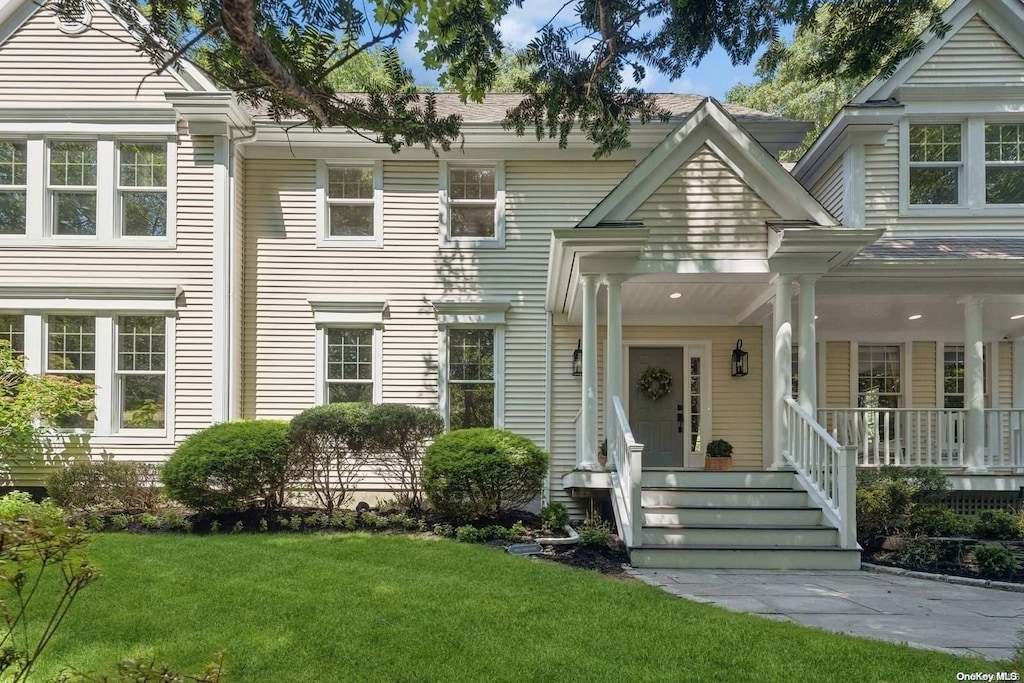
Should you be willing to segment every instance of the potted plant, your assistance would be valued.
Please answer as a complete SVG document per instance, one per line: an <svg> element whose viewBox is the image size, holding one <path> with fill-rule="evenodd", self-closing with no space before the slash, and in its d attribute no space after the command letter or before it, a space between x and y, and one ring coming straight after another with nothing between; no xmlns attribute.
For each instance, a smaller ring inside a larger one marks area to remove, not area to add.
<svg viewBox="0 0 1024 683"><path fill-rule="evenodd" d="M705 453L705 470L719 471L732 469L732 460L733 446L727 441L723 439L716 439L708 443Z"/></svg>

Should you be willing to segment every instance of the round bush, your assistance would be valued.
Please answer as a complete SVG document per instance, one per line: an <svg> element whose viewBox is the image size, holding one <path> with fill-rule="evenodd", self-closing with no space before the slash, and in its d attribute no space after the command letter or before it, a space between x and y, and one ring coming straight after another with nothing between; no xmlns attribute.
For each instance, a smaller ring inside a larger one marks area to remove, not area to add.
<svg viewBox="0 0 1024 683"><path fill-rule="evenodd" d="M194 434L181 444L162 469L161 476L168 496L198 510L221 511L246 508L257 498L263 498L267 507L274 507L282 503L285 465L288 451L287 422L272 420L252 420L217 424Z"/></svg>
<svg viewBox="0 0 1024 683"><path fill-rule="evenodd" d="M363 468L367 464L366 453L371 444L368 435L368 417L372 407L362 403L333 403L308 409L293 418L288 429L288 436L291 447L286 470L288 489L310 490L328 514L345 503L349 499Z"/></svg>
<svg viewBox="0 0 1024 683"><path fill-rule="evenodd" d="M925 507L916 509L911 513L907 528L911 534L932 537L951 537L960 536L969 530L970 525L967 520L948 509L935 507Z"/></svg>
<svg viewBox="0 0 1024 683"><path fill-rule="evenodd" d="M423 486L427 497L436 510L455 519L474 519L520 508L532 501L540 494L548 464L548 455L527 438L502 430L482 428L453 431L439 437L426 450L423 465Z"/></svg>

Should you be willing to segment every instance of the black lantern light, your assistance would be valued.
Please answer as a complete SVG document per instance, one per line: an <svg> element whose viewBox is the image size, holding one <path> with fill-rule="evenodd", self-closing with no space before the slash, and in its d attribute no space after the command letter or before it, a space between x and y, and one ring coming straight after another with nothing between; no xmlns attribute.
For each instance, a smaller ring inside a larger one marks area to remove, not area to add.
<svg viewBox="0 0 1024 683"><path fill-rule="evenodd" d="M577 349L573 351L572 362L572 376L582 376L583 372L582 365L582 358L583 354L581 346L581 340L578 340L578 344Z"/></svg>
<svg viewBox="0 0 1024 683"><path fill-rule="evenodd" d="M743 339L738 339L735 348L732 353L732 377L739 377L748 375L748 360L749 354L742 350L743 343Z"/></svg>

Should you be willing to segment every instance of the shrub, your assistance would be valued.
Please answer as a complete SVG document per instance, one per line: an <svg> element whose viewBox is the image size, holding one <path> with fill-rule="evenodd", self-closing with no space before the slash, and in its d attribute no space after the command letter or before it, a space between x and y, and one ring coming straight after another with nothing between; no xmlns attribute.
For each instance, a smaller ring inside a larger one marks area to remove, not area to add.
<svg viewBox="0 0 1024 683"><path fill-rule="evenodd" d="M40 503L35 503L29 493L20 491L13 491L0 498L0 523L27 520L37 527L50 529L64 525L65 517L64 511L50 500L45 500Z"/></svg>
<svg viewBox="0 0 1024 683"><path fill-rule="evenodd" d="M561 529L570 523L568 511L564 504L557 502L553 502L541 508L542 528L550 530Z"/></svg>
<svg viewBox="0 0 1024 683"><path fill-rule="evenodd" d="M451 524L439 523L434 525L433 530L434 535L450 538L454 536L455 531Z"/></svg>
<svg viewBox="0 0 1024 683"><path fill-rule="evenodd" d="M1019 564L1008 549L1000 545L979 545L974 550L974 557L979 573L985 576L996 578L1008 577L1020 568Z"/></svg>
<svg viewBox="0 0 1024 683"><path fill-rule="evenodd" d="M161 478L170 497L196 509L216 512L247 508L256 498L263 498L266 508L280 506L283 498L285 460L288 452L287 422L272 420L252 420L218 424L193 434L183 442L161 470Z"/></svg>
<svg viewBox="0 0 1024 683"><path fill-rule="evenodd" d="M959 515L948 509L936 507L923 507L913 511L907 524L907 529L911 534L918 535L936 537L959 536L965 534L969 529L970 525L968 521Z"/></svg>
<svg viewBox="0 0 1024 683"><path fill-rule="evenodd" d="M913 512L916 508L937 506L951 488L949 481L938 468L915 467L905 468L886 466L876 471L868 470L858 472L857 503L857 515L858 541L866 548L877 548L881 537L908 532Z"/></svg>
<svg viewBox="0 0 1024 683"><path fill-rule="evenodd" d="M1017 516L1005 511L995 510L987 510L980 513L974 523L973 534L976 538L998 540L1014 540L1021 536L1020 524Z"/></svg>
<svg viewBox="0 0 1024 683"><path fill-rule="evenodd" d="M288 428L288 438L292 448L288 461L286 480L290 488L308 487L314 494L321 507L330 515L336 507L341 507L350 497L355 483L366 460L368 414L371 407L360 403L336 403L311 408L294 417Z"/></svg>
<svg viewBox="0 0 1024 683"><path fill-rule="evenodd" d="M439 512L457 519L469 519L498 514L521 507L535 499L541 491L548 463L548 455L527 438L502 430L482 428L451 431L438 438L427 450L424 458L423 477L424 489L429 500Z"/></svg>
<svg viewBox="0 0 1024 683"><path fill-rule="evenodd" d="M939 551L936 543L922 538L910 538L901 543L892 553L892 559L897 565L913 569L925 569L933 567L939 560Z"/></svg>
<svg viewBox="0 0 1024 683"><path fill-rule="evenodd" d="M481 538L481 532L471 525L464 525L459 527L455 531L455 538L457 542L472 543L480 542Z"/></svg>
<svg viewBox="0 0 1024 683"><path fill-rule="evenodd" d="M521 540L528 535L528 530L524 523L520 520L515 522L510 529L510 533L512 537L512 540Z"/></svg>
<svg viewBox="0 0 1024 683"><path fill-rule="evenodd" d="M609 523L603 520L598 516L591 514L583 522L578 532L580 545L587 547L606 547L611 544L612 536Z"/></svg>
<svg viewBox="0 0 1024 683"><path fill-rule="evenodd" d="M421 479L423 450L427 442L441 433L444 427L443 419L436 410L399 404L382 404L371 407L367 415L366 430L372 463L382 476L398 490L396 494L399 504L407 508L420 508L422 504L422 488Z"/></svg>
<svg viewBox="0 0 1024 683"><path fill-rule="evenodd" d="M160 508L161 498L158 467L150 464L104 460L92 461L77 461L55 472L47 481L47 494L61 506L73 512L82 512L94 510L132 512L152 512Z"/></svg>

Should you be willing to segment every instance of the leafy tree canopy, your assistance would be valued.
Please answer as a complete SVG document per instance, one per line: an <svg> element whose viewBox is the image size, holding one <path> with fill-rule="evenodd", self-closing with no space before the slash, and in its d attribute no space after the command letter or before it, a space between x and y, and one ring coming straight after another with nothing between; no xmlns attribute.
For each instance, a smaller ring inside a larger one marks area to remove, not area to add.
<svg viewBox="0 0 1024 683"><path fill-rule="evenodd" d="M503 52L498 23L518 0L114 0L115 11L133 27L141 47L160 66L205 50L207 68L216 81L249 102L263 107L276 120L306 119L314 126L340 126L365 132L396 150L407 144L448 149L459 135L459 117L438 115L434 95L421 93L394 53L384 52L388 81L360 96L340 94L329 76L369 48L391 46L413 33L425 67L439 70L441 86L457 91L464 99L479 100L495 85ZM552 18L526 48L524 60L533 67L513 84L528 96L508 113L503 125L523 135L528 129L566 144L571 130L582 129L601 156L628 145L630 121L668 117L647 92L624 84L624 75L633 74L638 83L650 68L676 80L702 60L717 42L737 64L749 62L760 48L768 46L769 60L777 53L780 26L790 23L820 31L822 48L811 64L813 72L852 78L892 70L898 61L921 47L911 31L920 21L942 33L948 28L930 0L578 0L552 4ZM84 0L60 0L59 12L76 15ZM833 8L827 15L815 14L824 5Z"/></svg>

